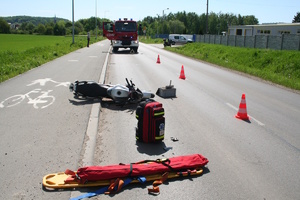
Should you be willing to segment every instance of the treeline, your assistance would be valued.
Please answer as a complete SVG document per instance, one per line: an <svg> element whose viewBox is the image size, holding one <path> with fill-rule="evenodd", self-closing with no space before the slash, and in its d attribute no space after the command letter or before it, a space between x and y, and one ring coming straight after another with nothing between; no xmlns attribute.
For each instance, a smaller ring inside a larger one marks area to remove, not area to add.
<svg viewBox="0 0 300 200"><path fill-rule="evenodd" d="M184 10L183 12L171 13L162 17L161 16L153 17L149 16L145 17L142 21L138 21L144 31L145 30L147 35L164 34L170 34L174 33L183 34L220 34L224 31L228 31L228 26L233 25L249 25L258 24L258 20L254 15L244 16L231 14L215 13L213 12L209 13L206 24L206 14L186 13ZM72 22L68 20L54 17L52 18L23 16L16 16L14 17L6 17L0 18L0 33L30 34L53 35L68 35L72 34ZM81 19L75 22L75 26L74 30L75 34L86 34L87 32L91 32L91 34L95 34L96 17L92 17L88 19ZM98 34L102 34L102 21L108 21L107 19L97 18ZM7 23L13 24L10 29ZM6 24L7 28L3 28Z"/></svg>
<svg viewBox="0 0 300 200"><path fill-rule="evenodd" d="M16 16L14 17L0 17L0 33L24 34L29 34L52 35L71 35L72 33L73 26L71 21L65 19L53 17L53 18L38 17L20 16ZM74 23L74 34L78 35L81 34L85 34L90 31L93 35L96 30L96 17L92 17L88 19L80 19ZM99 29L102 25L103 19L97 18L98 34L102 34Z"/></svg>
<svg viewBox="0 0 300 200"><path fill-rule="evenodd" d="M253 15L247 16L236 15L232 14L216 13L213 12L209 13L208 18L204 13L200 15L193 12L191 13L186 13L184 10L183 12L174 13L176 14L171 13L163 17L159 16L155 17L147 17L142 20L142 26L144 30L146 28L147 35L164 34L171 34L175 33L182 34L220 34L224 31L228 31L228 26L233 25L254 25L259 23L258 19Z"/></svg>
<svg viewBox="0 0 300 200"><path fill-rule="evenodd" d="M138 22L142 30L147 35L152 36L156 34L170 34L174 33L181 34L222 34L223 31L227 31L229 26L234 25L255 25L259 23L258 19L253 15L241 16L240 14L236 15L229 13L218 13L210 12L207 17L204 13L200 15L193 12L189 13L184 12L170 13L167 15L153 17L149 16ZM68 35L72 34L72 22L68 20L54 17L52 18L23 16L16 16L14 17L0 17L0 33L21 33L25 34L60 35ZM75 34L86 34L87 32L91 32L91 34L95 34L96 20L95 16L88 19L81 19L75 22ZM102 34L102 21L107 21L109 19L97 18L97 26L98 28L97 33ZM300 22L300 14L299 12L294 16L293 23ZM14 28L17 24L19 28ZM11 27L8 23L12 25Z"/></svg>
<svg viewBox="0 0 300 200"><path fill-rule="evenodd" d="M9 17L1 17L8 23L14 24L18 24L20 25L24 23L31 23L36 26L39 24L45 24L56 21L60 21L62 20L66 22L69 20L67 20L62 18L50 17L40 17L22 16L11 16Z"/></svg>
<svg viewBox="0 0 300 200"><path fill-rule="evenodd" d="M146 31L146 35L165 34L170 34L174 33L183 34L220 34L224 31L228 31L228 26L233 25L251 25L258 24L258 20L254 15L246 16L218 13L211 12L206 18L206 14L186 13L184 10L183 12L171 13L162 17L161 16L153 17L149 16L138 22L141 28ZM16 16L14 17L8 17L0 18L0 33L29 34L52 35L68 35L72 34L72 22L68 20L54 17L52 18L23 16ZM86 34L87 32L91 32L91 34L95 34L96 18L92 17L88 19L81 19L75 22L75 26L74 30L75 34ZM102 34L102 21L109 21L106 19L97 18L98 34Z"/></svg>

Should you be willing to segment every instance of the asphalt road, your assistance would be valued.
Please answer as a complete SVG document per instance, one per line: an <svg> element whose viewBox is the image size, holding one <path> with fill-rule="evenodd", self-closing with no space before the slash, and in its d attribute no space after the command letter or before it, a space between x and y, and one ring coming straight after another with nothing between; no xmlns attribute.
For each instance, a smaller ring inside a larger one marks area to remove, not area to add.
<svg viewBox="0 0 300 200"><path fill-rule="evenodd" d="M135 162L140 160L162 158L198 153L208 158L209 162L202 176L193 178L169 181L160 186L161 193L157 196L148 195L146 188L152 184L143 185L137 184L128 186L121 193L111 196L102 195L90 199L165 199L298 199L300 195L299 187L300 183L300 95L267 83L214 66L168 52L157 46L140 44L139 54L130 54L126 50L109 56L106 78L106 82L124 84L126 77L132 80L141 89L149 90L155 93L158 88L168 85L171 80L176 89L177 98L166 99L156 96L155 100L162 102L165 108L166 126L165 140L158 144L147 144L136 142L134 129L136 125L135 113L136 105L118 106L104 100L101 105L98 131L94 153L94 165L103 165ZM99 105L99 101L81 101L73 98L67 87L68 83L77 80L98 80L109 48L109 41L104 41L82 49L0 84L0 169L2 173L0 177L1 190L0 199L68 199L87 191L93 191L98 188L83 190L43 190L41 183L44 175L69 169L75 170L86 162L86 132L94 105ZM245 93L250 123L235 118L243 92ZM16 105L11 95L27 94L22 102ZM186 80L178 79L182 65L184 67ZM179 141L173 142L170 137L177 137ZM161 64L155 63L159 54Z"/></svg>
<svg viewBox="0 0 300 200"><path fill-rule="evenodd" d="M164 142L157 144L145 144L136 142L134 129L136 125L135 112L136 105L131 105L121 108L104 101L102 105L96 149L94 159L95 165L106 165L120 163L129 163L147 159L164 158L199 153L208 158L209 162L204 174L200 177L190 179L171 181L160 186L160 195L156 196L148 195L146 187L151 185L143 186L136 184L113 196L117 199L278 199L298 199L300 195L300 95L287 90L228 70L165 51L159 48L148 45L141 44L138 54L131 55L124 51L111 55L108 66L107 82L116 83L125 83L125 77L131 79L141 89L150 90L155 93L158 88L168 85L170 80L176 89L177 98L166 99L156 96L155 100L163 103L165 109L166 125L166 133ZM250 121L246 122L235 118L243 92L246 96L246 102ZM180 71L183 65L186 80L179 79ZM91 198L94 199L111 199L110 195ZM159 54L161 64L155 63ZM170 137L176 137L179 141L173 142Z"/></svg>
<svg viewBox="0 0 300 200"><path fill-rule="evenodd" d="M0 169L1 173L0 178L0 199L70 199L70 191L59 192L59 191L54 192L44 191L42 187L42 177L51 173L64 171L68 168L73 169L77 169L81 161L82 148L90 115L92 104L100 104L100 101L81 101L73 98L72 93L68 90L69 83L78 80L93 80L98 81L110 44L107 40L90 46L90 48L83 48L32 70L0 84Z"/></svg>

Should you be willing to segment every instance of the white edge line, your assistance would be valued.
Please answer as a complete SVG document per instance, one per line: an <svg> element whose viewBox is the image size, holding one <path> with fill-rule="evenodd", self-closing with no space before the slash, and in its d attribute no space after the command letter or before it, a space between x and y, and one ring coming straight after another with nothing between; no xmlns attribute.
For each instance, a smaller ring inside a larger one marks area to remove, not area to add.
<svg viewBox="0 0 300 200"><path fill-rule="evenodd" d="M94 152L96 144L96 139L98 131L99 115L100 115L101 103L94 103L92 106L88 124L86 132L86 136L88 139L85 146L86 146L82 161L82 162L84 166L93 165ZM105 77L110 49L112 47L110 47L105 59L105 61L103 65L99 81L99 83L104 83L105 81Z"/></svg>
<svg viewBox="0 0 300 200"><path fill-rule="evenodd" d="M249 115L250 119L253 119L258 125L262 126L266 125L264 124L258 120L253 117ZM238 108L234 106L229 103L226 103L226 105L232 108L237 111L238 111Z"/></svg>
<svg viewBox="0 0 300 200"><path fill-rule="evenodd" d="M101 107L101 103L94 103L92 106L88 124L86 132L86 135L84 139L85 141L85 138L89 138L88 139L85 144L86 144L85 147L83 156L82 161L83 166L92 166L93 164L95 145L96 147L96 140L98 132L98 127L100 112ZM109 53L111 49L111 45L106 56L105 61L103 65L99 81L100 83L104 83L105 79L106 70L107 66ZM82 195L83 193L79 191L72 191L70 197L73 198Z"/></svg>

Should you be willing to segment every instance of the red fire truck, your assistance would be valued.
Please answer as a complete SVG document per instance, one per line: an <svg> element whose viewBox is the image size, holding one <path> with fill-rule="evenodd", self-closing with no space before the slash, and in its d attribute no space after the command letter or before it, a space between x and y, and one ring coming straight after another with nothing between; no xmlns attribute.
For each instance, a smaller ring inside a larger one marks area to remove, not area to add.
<svg viewBox="0 0 300 200"><path fill-rule="evenodd" d="M139 45L137 28L137 22L132 20L127 20L129 19L125 18L122 20L120 19L114 22L104 22L103 25L103 36L107 37L111 42L113 49L114 52L117 52L119 48L130 48L131 53L135 52L136 53L138 49Z"/></svg>

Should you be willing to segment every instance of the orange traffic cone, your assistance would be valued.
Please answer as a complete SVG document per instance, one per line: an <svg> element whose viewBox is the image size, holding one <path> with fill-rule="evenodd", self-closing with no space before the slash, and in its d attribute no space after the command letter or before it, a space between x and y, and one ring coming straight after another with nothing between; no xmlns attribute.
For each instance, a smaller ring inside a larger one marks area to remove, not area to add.
<svg viewBox="0 0 300 200"><path fill-rule="evenodd" d="M160 64L160 58L158 54L157 62L155 63Z"/></svg>
<svg viewBox="0 0 300 200"><path fill-rule="evenodd" d="M245 94L242 94L241 102L240 103L238 112L235 117L239 119L245 120L249 120L249 115L248 117L247 112L246 103Z"/></svg>
<svg viewBox="0 0 300 200"><path fill-rule="evenodd" d="M184 66L182 64L182 66L179 78L185 80L186 78L184 72Z"/></svg>

